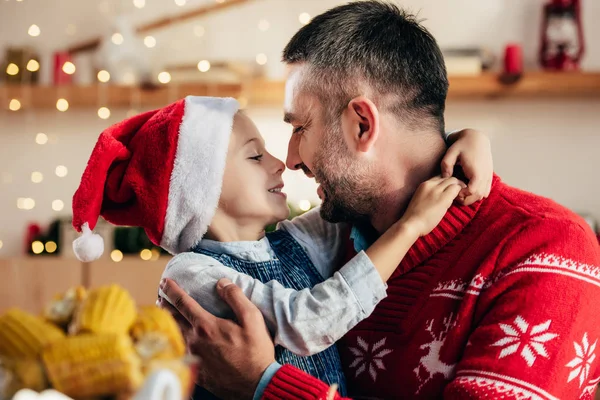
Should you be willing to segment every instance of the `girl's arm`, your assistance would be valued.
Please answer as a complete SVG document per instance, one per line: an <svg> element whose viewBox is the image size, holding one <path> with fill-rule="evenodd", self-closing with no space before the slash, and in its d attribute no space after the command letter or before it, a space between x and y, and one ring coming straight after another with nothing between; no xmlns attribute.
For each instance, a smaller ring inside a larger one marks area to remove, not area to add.
<svg viewBox="0 0 600 400"><path fill-rule="evenodd" d="M261 311L276 343L300 355L310 355L322 351L337 341L359 322L370 315L377 303L386 296L386 281L414 242L420 236L427 233L438 224L460 189L458 182L455 178L435 178L421 185L410 204L402 220L393 225L367 252L360 252L329 279L309 289L297 290L286 288L276 281L264 283L223 265L213 258L200 254L186 253L173 257L162 276L172 279L208 311L219 317L232 318L229 308L218 296L215 289L217 281L222 278L230 278Z"/></svg>

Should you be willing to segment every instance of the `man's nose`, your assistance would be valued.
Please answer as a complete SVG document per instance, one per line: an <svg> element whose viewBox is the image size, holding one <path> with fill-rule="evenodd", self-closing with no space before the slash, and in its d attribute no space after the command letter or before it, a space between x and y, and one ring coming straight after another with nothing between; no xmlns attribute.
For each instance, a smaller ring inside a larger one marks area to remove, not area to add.
<svg viewBox="0 0 600 400"><path fill-rule="evenodd" d="M299 151L299 139L296 134L291 136L288 146L288 151L286 161L286 166L291 170L297 170L301 168L303 162L300 156Z"/></svg>

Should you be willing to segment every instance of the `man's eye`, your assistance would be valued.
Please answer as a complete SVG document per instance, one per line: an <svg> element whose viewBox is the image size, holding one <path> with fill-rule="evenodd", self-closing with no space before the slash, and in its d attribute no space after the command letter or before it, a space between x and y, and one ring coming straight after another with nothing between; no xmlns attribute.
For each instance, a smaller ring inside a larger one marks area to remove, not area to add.
<svg viewBox="0 0 600 400"><path fill-rule="evenodd" d="M260 154L253 157L250 157L250 159L257 161L261 161L263 157L263 154Z"/></svg>
<svg viewBox="0 0 600 400"><path fill-rule="evenodd" d="M300 134L304 132L304 128L305 127L302 126L298 127L293 130L293 134Z"/></svg>

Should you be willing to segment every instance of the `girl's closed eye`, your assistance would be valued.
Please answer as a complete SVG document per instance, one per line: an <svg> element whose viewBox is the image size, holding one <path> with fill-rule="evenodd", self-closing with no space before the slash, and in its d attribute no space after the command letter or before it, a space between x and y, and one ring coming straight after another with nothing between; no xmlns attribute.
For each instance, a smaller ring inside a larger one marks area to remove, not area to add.
<svg viewBox="0 0 600 400"><path fill-rule="evenodd" d="M257 161L261 161L263 157L263 154L258 154L258 155L251 157L249 157L249 159Z"/></svg>

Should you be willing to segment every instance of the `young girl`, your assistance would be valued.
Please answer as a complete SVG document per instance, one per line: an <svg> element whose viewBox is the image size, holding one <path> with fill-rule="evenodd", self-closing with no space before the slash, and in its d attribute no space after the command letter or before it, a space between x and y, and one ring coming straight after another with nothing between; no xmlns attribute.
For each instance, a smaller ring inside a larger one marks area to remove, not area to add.
<svg viewBox="0 0 600 400"><path fill-rule="evenodd" d="M90 261L100 256L103 250L101 238L91 233L100 215L113 224L142 226L151 240L176 255L167 265L163 278L172 278L206 309L217 316L234 318L215 292L215 283L225 276L237 284L261 311L276 344L276 361L294 365L327 382L339 384L340 392L345 393L345 380L336 348L332 344L373 311L375 306L386 294L386 281L417 238L430 232L439 222L463 186L456 178L434 178L421 185L401 220L392 226L366 253L362 252L337 271L341 231L347 228L344 224L330 224L319 218L318 208L291 221L284 221L289 213L281 177L285 165L265 150L263 139L250 119L238 110L238 103L232 99L188 97L164 108L139 115L108 128L100 136L73 200L73 226L84 234L74 242L75 253L82 261ZM265 234L264 227L282 220L276 232Z"/></svg>

